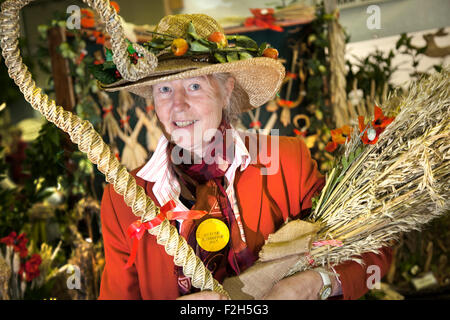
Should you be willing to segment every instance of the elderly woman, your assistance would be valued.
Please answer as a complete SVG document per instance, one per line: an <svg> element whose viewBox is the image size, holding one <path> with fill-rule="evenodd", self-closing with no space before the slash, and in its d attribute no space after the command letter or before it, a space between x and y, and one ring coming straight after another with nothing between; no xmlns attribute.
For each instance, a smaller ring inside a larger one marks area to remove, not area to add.
<svg viewBox="0 0 450 320"><path fill-rule="evenodd" d="M176 205L175 211L204 210L207 214L200 218L187 215L172 222L218 281L241 273L254 263L267 237L274 232L288 219L301 219L307 216L311 207L311 200L323 187L324 181L303 140L292 137L275 137L245 134L234 129L233 124L240 112L262 105L275 95L284 76L284 69L278 61L267 57L255 57L244 60L216 63L200 61L186 55L185 59L160 59L158 67L165 70L150 75L144 82L113 84L104 88L110 91L124 89L152 99L163 134L152 157L146 165L131 172L156 205L162 206L172 199ZM126 268L133 241L127 235L127 228L136 218L120 196L108 185L104 191L101 213L106 264L102 277L100 299L226 299L222 294L208 291L199 292L153 237L147 235L141 239L134 264ZM279 281L264 298L271 299L325 299L331 297L347 299L357 299L368 290L366 282L370 274L365 271L369 265L379 265L380 277L385 274L390 263L390 250L385 248L379 255L368 253L362 255L365 266L352 262L347 262L329 270L314 269L299 273ZM157 32L183 38L188 22L192 21L198 33L204 37L215 32L224 32L214 20L204 15L178 15L165 17L158 26ZM213 224L221 225L216 241L204 241L199 234ZM182 32L173 31L177 26Z"/></svg>

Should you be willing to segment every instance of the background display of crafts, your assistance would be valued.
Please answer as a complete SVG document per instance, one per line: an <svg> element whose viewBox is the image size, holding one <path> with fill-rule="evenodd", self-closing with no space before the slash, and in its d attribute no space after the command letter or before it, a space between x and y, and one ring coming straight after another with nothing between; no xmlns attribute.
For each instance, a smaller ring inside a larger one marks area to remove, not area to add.
<svg viewBox="0 0 450 320"><path fill-rule="evenodd" d="M252 111L247 111L247 113L250 117L251 118L250 127L251 128L247 129L243 126L241 122L239 123L238 128L238 129L247 131L255 133L257 132L262 134L269 135L275 124L277 119L277 113L273 111L270 117L267 121L263 128L260 119L259 121L260 116L261 108L257 108L256 110Z"/></svg>
<svg viewBox="0 0 450 320"><path fill-rule="evenodd" d="M337 3L334 1L324 1L324 8L326 13L337 17L328 22L328 34L330 50L330 89L331 103L333 110L334 123L336 127L341 127L344 125L349 123L352 118L347 109L346 77L345 50L345 35L342 27L339 23L337 18L339 14L337 7Z"/></svg>
<svg viewBox="0 0 450 320"><path fill-rule="evenodd" d="M136 114L139 119L143 118L143 123L146 129L146 142L147 150L151 152L155 152L160 137L162 132L157 123L157 117L153 106L147 98L146 100L147 105L146 108L147 112L143 112L139 107L135 109Z"/></svg>
<svg viewBox="0 0 450 320"><path fill-rule="evenodd" d="M119 129L118 129L117 133L119 138L125 143L122 153L121 158L121 163L123 164L130 170L137 168L145 163L148 157L148 152L138 141L138 137L141 130L144 124L146 117L139 117L137 122L133 130L129 135L125 132ZM127 127L131 130L129 126Z"/></svg>
<svg viewBox="0 0 450 320"><path fill-rule="evenodd" d="M318 138L318 134L307 135L308 131L308 129L310 126L310 119L307 115L301 114L297 114L297 115L293 117L293 123L296 128L297 129L293 132L298 136L302 136L303 137L306 144L309 149L313 148L316 143ZM306 123L304 125L300 127L299 122L301 120L302 120Z"/></svg>
<svg viewBox="0 0 450 320"><path fill-rule="evenodd" d="M292 40L289 46L293 50L292 56L290 72L287 73L285 81L284 80L283 85L287 85L286 92L286 96L284 100L279 97L275 98L277 103L282 109L280 117L280 121L285 127L291 123L291 109L298 107L301 103L305 95L305 88L304 84L305 78L303 72L303 60L298 61L300 48L302 44L300 42ZM300 82L298 96L295 101L291 101L290 97L292 92L293 81L296 76L297 66L298 70Z"/></svg>
<svg viewBox="0 0 450 320"><path fill-rule="evenodd" d="M119 126L114 116L113 111L113 102L109 95L105 92L99 90L97 93L103 112L103 119L101 129L102 136L108 135L109 140L108 141L112 144L118 135Z"/></svg>

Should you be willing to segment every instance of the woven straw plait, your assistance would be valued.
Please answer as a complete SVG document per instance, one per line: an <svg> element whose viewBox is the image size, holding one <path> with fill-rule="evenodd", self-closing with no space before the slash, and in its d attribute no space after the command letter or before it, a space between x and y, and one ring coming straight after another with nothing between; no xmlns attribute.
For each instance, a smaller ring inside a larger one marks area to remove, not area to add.
<svg viewBox="0 0 450 320"><path fill-rule="evenodd" d="M186 34L188 23L192 22L198 35L202 37L202 38L206 38L214 32L218 31L224 33L223 28L218 24L216 20L204 14L179 14L177 15L169 15L163 18L156 27L155 32L164 34L168 34L180 38L186 38Z"/></svg>

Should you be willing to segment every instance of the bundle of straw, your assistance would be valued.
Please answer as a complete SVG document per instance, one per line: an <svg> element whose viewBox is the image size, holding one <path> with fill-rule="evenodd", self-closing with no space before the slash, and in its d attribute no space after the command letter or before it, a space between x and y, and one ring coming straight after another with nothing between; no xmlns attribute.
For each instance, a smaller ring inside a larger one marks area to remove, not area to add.
<svg viewBox="0 0 450 320"><path fill-rule="evenodd" d="M309 6L302 3L295 3L280 9L275 10L274 17L278 20L291 20L300 19L309 20L313 20L315 17L316 10L314 6Z"/></svg>
<svg viewBox="0 0 450 320"><path fill-rule="evenodd" d="M450 94L449 67L442 72L411 86L408 96L401 101L400 110L393 123L387 127L376 144L365 147L361 154L357 155L361 142L359 132L355 132L350 143L345 146L345 151L338 164L328 177L326 185L309 221L323 225L316 237L325 239L337 239L343 242L344 246L327 248L321 247L312 249L311 254L319 264L331 263L336 264L362 253L376 250L394 240L403 232L418 230L433 219L449 212L450 208L449 196L450 160ZM291 272L301 271L304 267L299 263ZM389 110L395 108L387 102ZM334 180L339 182L333 186Z"/></svg>
<svg viewBox="0 0 450 320"><path fill-rule="evenodd" d="M261 254L277 244L269 240L262 248L259 261L239 276L225 280L224 287L230 293L232 298L261 298L274 283L282 278L314 267L336 265L349 260L361 262L359 258L361 253L370 252L377 253L380 248L387 246L404 232L418 230L433 219L450 211L449 193L450 161L450 86L449 79L450 68L412 85L407 96L399 100L394 96L386 102L387 110L401 109L395 119L381 134L376 144L366 146L361 142L359 130L354 130L350 142L344 146L344 153L337 159L317 202L313 203L313 211L307 222L300 221L317 227L318 231L312 238L308 238L314 228L300 225L294 220L276 232L288 229L291 233L298 229L297 234L289 234L290 241L299 241L303 238L310 247L306 250L291 251L277 260L268 262ZM327 243L322 240L331 240L328 245L315 246L318 242ZM279 242L278 251L283 250L283 242ZM400 105L394 106L394 101L400 101ZM251 268L258 268L258 273L253 272ZM290 223L297 224L289 228Z"/></svg>

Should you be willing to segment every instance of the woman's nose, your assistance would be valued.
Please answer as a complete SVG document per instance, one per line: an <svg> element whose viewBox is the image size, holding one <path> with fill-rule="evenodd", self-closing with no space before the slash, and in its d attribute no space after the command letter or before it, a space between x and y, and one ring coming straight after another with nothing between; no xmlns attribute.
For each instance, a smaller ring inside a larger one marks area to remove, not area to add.
<svg viewBox="0 0 450 320"><path fill-rule="evenodd" d="M173 97L173 106L174 110L179 111L185 110L185 109L189 107L189 104L187 103L186 94L184 88L182 89L175 90Z"/></svg>

